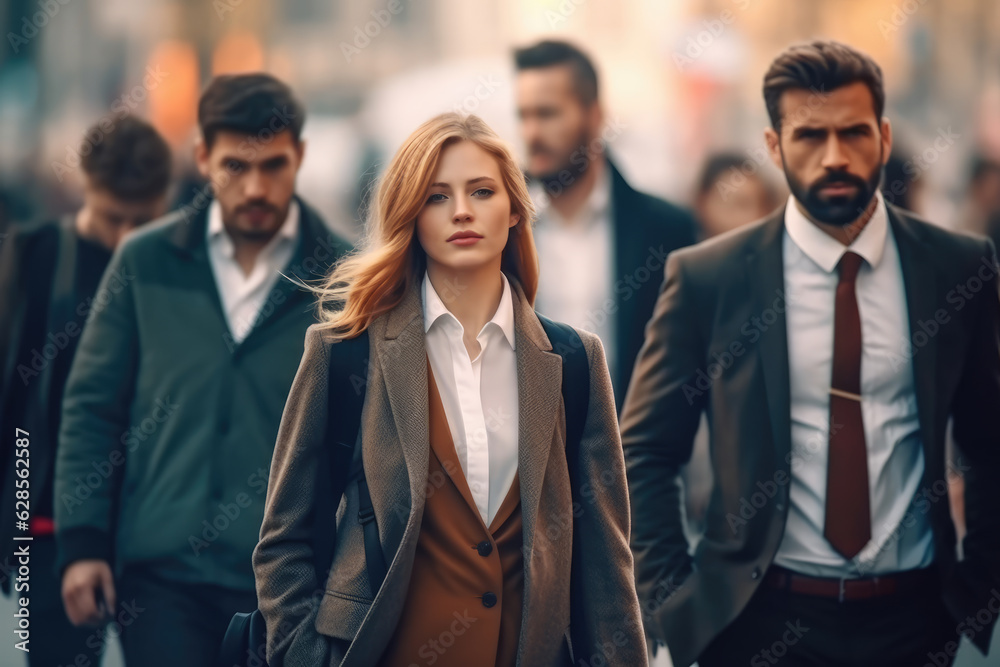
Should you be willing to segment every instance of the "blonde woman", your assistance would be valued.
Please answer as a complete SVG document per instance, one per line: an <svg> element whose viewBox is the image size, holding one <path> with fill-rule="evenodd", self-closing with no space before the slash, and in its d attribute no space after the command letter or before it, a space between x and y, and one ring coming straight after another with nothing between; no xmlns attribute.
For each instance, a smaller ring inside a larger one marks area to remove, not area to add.
<svg viewBox="0 0 1000 667"><path fill-rule="evenodd" d="M579 331L590 372L584 424L567 424L566 416L582 413L565 405L561 358L532 307L539 275L530 225L533 211L522 174L507 147L480 118L446 113L425 123L408 138L387 168L372 208L369 248L338 265L319 294L325 320L307 331L304 355L287 401L271 468L261 537L253 558L260 609L268 627L267 656L270 665L440 666L609 664L647 664L629 548L629 504L614 402L603 350L597 336ZM348 417L328 407L330 376L347 372L335 346L365 333L368 338L368 367L360 418L359 454L342 497L325 490L323 456L331 427ZM369 497L384 572L374 581L360 513ZM335 535L332 565L324 582L313 567L315 537ZM323 507L338 507L336 524L316 525ZM578 447L567 447L567 432L579 432Z"/></svg>

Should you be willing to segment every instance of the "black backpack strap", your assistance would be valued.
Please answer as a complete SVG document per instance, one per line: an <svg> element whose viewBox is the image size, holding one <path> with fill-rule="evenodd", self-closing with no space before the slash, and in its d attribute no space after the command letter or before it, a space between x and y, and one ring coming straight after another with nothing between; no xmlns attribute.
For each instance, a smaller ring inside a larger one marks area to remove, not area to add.
<svg viewBox="0 0 1000 667"><path fill-rule="evenodd" d="M562 392L566 416L566 455L574 506L574 523L577 515L576 507L581 506L579 466L581 440L589 409L590 383L590 370L588 358L582 340L576 330L568 325L556 322L536 313L553 347L553 351L562 357ZM576 536L578 532L574 530L573 553L571 571L571 618L570 622L571 646L575 662L590 643L584 632L581 607L583 582L577 566L580 561L580 545Z"/></svg>
<svg viewBox="0 0 1000 667"><path fill-rule="evenodd" d="M74 216L68 215L60 219L57 226L57 245L55 266L46 320L46 332L63 332L69 322L75 321L75 311L78 301L75 288L77 257L77 236ZM35 441L51 443L48 452L54 457L57 434L49 432L52 419L50 398L56 363L47 363L31 387L33 394L26 403L25 423L34 425L33 437ZM47 462L40 456L36 463L44 470Z"/></svg>
<svg viewBox="0 0 1000 667"><path fill-rule="evenodd" d="M369 339L366 331L354 338L341 340L330 346L327 446L322 448L316 472L316 494L318 498L331 498L331 503L316 503L313 511L314 559L318 584L324 586L332 561L335 547L337 507L348 483L360 426L360 420L367 383L367 363L369 356ZM266 667L266 627L261 611L257 609L250 613L236 613L231 620L223 639L216 664L220 667ZM366 554L369 536L366 531Z"/></svg>
<svg viewBox="0 0 1000 667"><path fill-rule="evenodd" d="M339 501L348 483L360 426L360 421L366 388L370 350L368 331L354 338L341 340L330 347L329 435L331 467L320 466L320 470L330 470L334 486L334 497ZM384 581L387 571L381 548L373 506L362 466L361 476L358 482L359 504L358 520L363 527L367 568L373 599ZM332 561L334 545L326 540L336 532L320 530L316 538L323 541L323 561L317 556L318 571L326 573Z"/></svg>
<svg viewBox="0 0 1000 667"><path fill-rule="evenodd" d="M380 544L378 529L366 479L363 475L359 481L358 487L359 499L359 509L358 520L363 527L367 570L370 584L372 599L376 596L387 574L387 570Z"/></svg>
<svg viewBox="0 0 1000 667"><path fill-rule="evenodd" d="M553 351L562 357L562 391L566 412L566 430L567 434L566 455L575 496L577 481L576 473L579 460L579 446L589 407L590 381L589 361L582 340L576 331L568 325L556 322L542 315L536 314L553 346Z"/></svg>

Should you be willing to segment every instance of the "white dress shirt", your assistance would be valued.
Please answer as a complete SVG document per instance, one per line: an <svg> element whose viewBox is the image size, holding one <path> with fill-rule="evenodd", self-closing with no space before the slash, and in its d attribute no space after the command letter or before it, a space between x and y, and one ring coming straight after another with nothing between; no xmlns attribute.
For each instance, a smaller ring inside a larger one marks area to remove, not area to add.
<svg viewBox="0 0 1000 667"><path fill-rule="evenodd" d="M235 247L223 224L221 206L216 199L209 206L207 234L209 259L232 339L238 344L249 334L255 323L257 316L280 276L279 272L284 270L292 257L299 237L299 206L293 198L285 221L274 236L261 250L257 256L251 273L247 276L235 258Z"/></svg>
<svg viewBox="0 0 1000 667"><path fill-rule="evenodd" d="M464 328L457 318L448 310L425 273L422 285L422 295L427 352L460 463L483 521L489 526L512 484L517 471L518 455L518 401L513 302L509 283L502 273L503 291L497 311L476 336L481 352L472 360L463 341Z"/></svg>
<svg viewBox="0 0 1000 667"><path fill-rule="evenodd" d="M585 204L575 219L566 221L552 206L543 186L537 182L529 189L538 213L533 230L541 271L535 306L538 311L557 321L563 322L598 335L603 343L611 377L617 377L615 314L609 313L606 304L615 301L614 246L611 200L612 191L610 168L606 164Z"/></svg>
<svg viewBox="0 0 1000 667"><path fill-rule="evenodd" d="M932 534L926 505L912 505L925 468L911 362L900 363L897 352L910 335L906 296L896 242L889 226L886 207L880 193L873 217L850 246L845 246L808 221L790 196L786 209L783 256L790 380L792 469L788 518L774 563L808 575L840 578L872 575L929 566L934 558ZM829 393L832 369L835 291L839 280L838 261L848 249L864 258L855 284L862 332L861 409L868 456L872 539L853 560L847 561L824 537L829 431ZM935 499L947 504L948 497Z"/></svg>

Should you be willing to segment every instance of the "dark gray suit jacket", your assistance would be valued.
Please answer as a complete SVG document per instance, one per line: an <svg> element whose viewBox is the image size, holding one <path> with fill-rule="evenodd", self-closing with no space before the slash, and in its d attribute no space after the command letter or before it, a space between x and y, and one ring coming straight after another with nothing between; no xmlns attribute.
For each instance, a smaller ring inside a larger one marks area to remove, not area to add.
<svg viewBox="0 0 1000 667"><path fill-rule="evenodd" d="M621 419L633 517L631 543L636 563L637 585L648 634L667 643L676 667L689 666L716 635L738 615L760 583L781 541L787 515L791 456L789 376L782 253L784 208L766 219L670 256L656 309L639 356ZM1000 492L1000 322L995 251L989 240L950 233L889 205L890 228L897 243L906 292L912 352L900 352L913 367L925 460L922 490L946 479L945 432L950 418L956 443L972 467L965 473L968 533L963 542L964 561L957 562L955 533L947 501L930 503L920 511L929 511L937 561L943 577L946 604L957 624L983 608L1000 578ZM679 472L691 455L694 436L703 410L710 426L710 453L715 481L707 511L705 535L691 555L682 527ZM988 646L991 628L962 626L984 652ZM768 496L766 504L747 513L744 503L758 491ZM934 329L935 315L947 322Z"/></svg>

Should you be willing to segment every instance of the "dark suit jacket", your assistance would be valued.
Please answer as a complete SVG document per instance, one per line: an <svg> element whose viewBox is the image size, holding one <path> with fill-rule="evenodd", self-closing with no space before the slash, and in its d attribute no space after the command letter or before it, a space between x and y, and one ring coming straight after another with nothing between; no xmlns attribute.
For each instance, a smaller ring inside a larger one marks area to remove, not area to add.
<svg viewBox="0 0 1000 667"><path fill-rule="evenodd" d="M661 282L661 272L667 253L695 243L696 227L692 214L668 201L632 189L610 159L606 164L611 173L612 192L614 253L614 298L617 305L615 315L616 347L614 351L617 367L613 383L616 406L620 413L638 353L643 343L645 326L652 316Z"/></svg>
<svg viewBox="0 0 1000 667"><path fill-rule="evenodd" d="M632 546L636 562L637 584L648 634L667 643L677 667L689 665L719 632L739 614L759 584L781 541L787 515L791 456L789 376L782 253L784 214L783 208L762 221L670 256L666 277L626 401L621 423L633 516ZM972 467L966 474L967 533L963 561L956 562L956 535L946 500L923 507L930 515L937 561L943 578L945 603L957 623L987 606L1000 566L1000 404L1000 316L994 248L989 241L948 232L889 205L890 228L897 243L906 293L913 353L905 358L912 363L925 460L922 490L946 479L945 432L950 417L956 442ZM679 472L690 456L702 411L707 413L715 483L707 511L705 534L692 557L682 529ZM763 489L774 491L767 503L746 513L743 501ZM971 639L985 652L992 630L981 627ZM947 322L929 335L936 315L947 315ZM968 286L968 299L958 288Z"/></svg>

